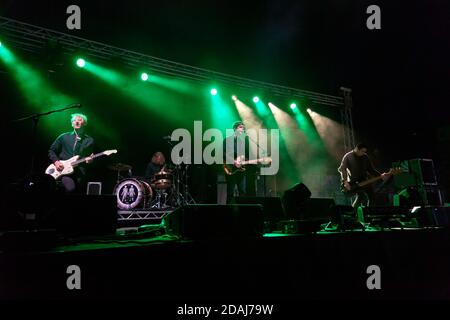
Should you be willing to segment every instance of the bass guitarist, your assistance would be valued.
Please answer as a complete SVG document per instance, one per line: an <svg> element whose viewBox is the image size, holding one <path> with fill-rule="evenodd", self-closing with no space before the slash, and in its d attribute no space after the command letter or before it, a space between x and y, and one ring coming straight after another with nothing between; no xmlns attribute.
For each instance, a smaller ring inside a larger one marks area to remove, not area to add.
<svg viewBox="0 0 450 320"><path fill-rule="evenodd" d="M64 133L57 137L50 147L48 154L49 158L55 166L58 171L62 171L64 169L64 165L60 160L66 160L76 155L83 157L88 156L86 162L88 163L93 160L87 155L93 155L94 139L85 133L85 128L88 121L86 115L79 113L71 114L70 120L73 131ZM72 175L62 177L61 182L66 192L70 193L75 192L85 192L81 189L85 187L86 177L86 168L82 165L76 167Z"/></svg>
<svg viewBox="0 0 450 320"><path fill-rule="evenodd" d="M352 195L356 195L356 197L352 204L354 208L361 206L367 207L373 199L373 190L371 184L364 187L358 187L358 183L365 182L368 178L368 174L374 177L379 177L384 180L388 178L389 173L381 173L375 169L370 159L367 154L368 149L367 145L363 143L358 143L354 149L343 156L338 172L340 173L343 190L346 193Z"/></svg>

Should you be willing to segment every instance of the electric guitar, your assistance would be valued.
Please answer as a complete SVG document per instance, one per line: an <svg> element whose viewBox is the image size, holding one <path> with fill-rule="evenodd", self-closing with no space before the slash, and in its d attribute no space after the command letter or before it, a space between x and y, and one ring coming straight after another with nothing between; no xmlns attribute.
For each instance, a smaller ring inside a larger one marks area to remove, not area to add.
<svg viewBox="0 0 450 320"><path fill-rule="evenodd" d="M343 182L341 185L341 190L345 195L350 196L351 196L362 190L377 181L383 179L383 176L379 176L360 182L350 182L350 186L351 186L350 190L346 189ZM404 171L400 168L391 168L387 173L386 171L386 175L390 176L398 174Z"/></svg>
<svg viewBox="0 0 450 320"><path fill-rule="evenodd" d="M67 160L60 160L60 162L64 165L64 169L61 171L58 170L54 164L49 165L46 170L45 173L52 176L53 178L57 179L62 176L72 174L74 171L74 167L75 167L79 164L87 161L87 157L93 159L100 156L104 155L108 156L112 154L117 153L117 150L107 150L100 153L95 154L91 156L82 158L83 159L79 159L79 155L77 155Z"/></svg>
<svg viewBox="0 0 450 320"><path fill-rule="evenodd" d="M237 157L236 161L239 166L240 167L238 167L233 164L226 164L226 162L223 166L224 168L224 172L228 175L232 175L238 172L242 172L246 170L245 165L250 164L263 164L265 165L271 163L272 160L271 157L265 157L257 159L251 160L245 160L245 156L244 155Z"/></svg>

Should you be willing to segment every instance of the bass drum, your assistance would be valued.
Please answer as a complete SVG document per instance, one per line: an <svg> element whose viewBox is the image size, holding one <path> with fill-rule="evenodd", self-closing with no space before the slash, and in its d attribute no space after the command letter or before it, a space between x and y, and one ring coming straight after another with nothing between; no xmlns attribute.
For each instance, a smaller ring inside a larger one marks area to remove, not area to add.
<svg viewBox="0 0 450 320"><path fill-rule="evenodd" d="M142 180L136 179L124 179L117 184L114 190L114 194L116 195L117 199L117 204L118 208L124 210L128 210L136 208L147 208L150 204L153 194L152 189L148 183Z"/></svg>

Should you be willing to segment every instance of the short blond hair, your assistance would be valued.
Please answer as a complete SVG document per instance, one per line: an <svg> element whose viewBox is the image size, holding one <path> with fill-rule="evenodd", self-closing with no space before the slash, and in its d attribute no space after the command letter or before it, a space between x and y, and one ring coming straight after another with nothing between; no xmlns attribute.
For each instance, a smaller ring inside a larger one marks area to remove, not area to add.
<svg viewBox="0 0 450 320"><path fill-rule="evenodd" d="M71 118L70 122L72 123L76 117L81 117L86 125L88 121L88 120L87 116L81 113L73 113L75 114L71 114Z"/></svg>

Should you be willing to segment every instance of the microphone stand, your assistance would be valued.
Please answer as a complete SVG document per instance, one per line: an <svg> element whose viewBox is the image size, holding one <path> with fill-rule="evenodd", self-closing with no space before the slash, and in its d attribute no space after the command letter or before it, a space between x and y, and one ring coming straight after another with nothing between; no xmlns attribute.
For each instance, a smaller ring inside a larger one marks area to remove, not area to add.
<svg viewBox="0 0 450 320"><path fill-rule="evenodd" d="M262 151L262 157L266 157L267 155L267 150L265 150L259 145L257 141L253 140L247 133L245 133L246 135L249 139L251 141ZM266 176L264 175L262 179L263 179L263 190L264 188L263 196L266 197ZM261 175L260 176L261 178Z"/></svg>
<svg viewBox="0 0 450 320"><path fill-rule="evenodd" d="M37 129L38 123L41 117L49 115L53 113L60 112L68 109L75 108L79 108L82 106L79 104L73 104L68 106L58 109L46 112L33 114L28 116L13 120L10 122L20 122L31 119L33 121L32 130L32 138L31 142L32 146L31 157L31 166L30 175L34 174L35 158L36 141Z"/></svg>

